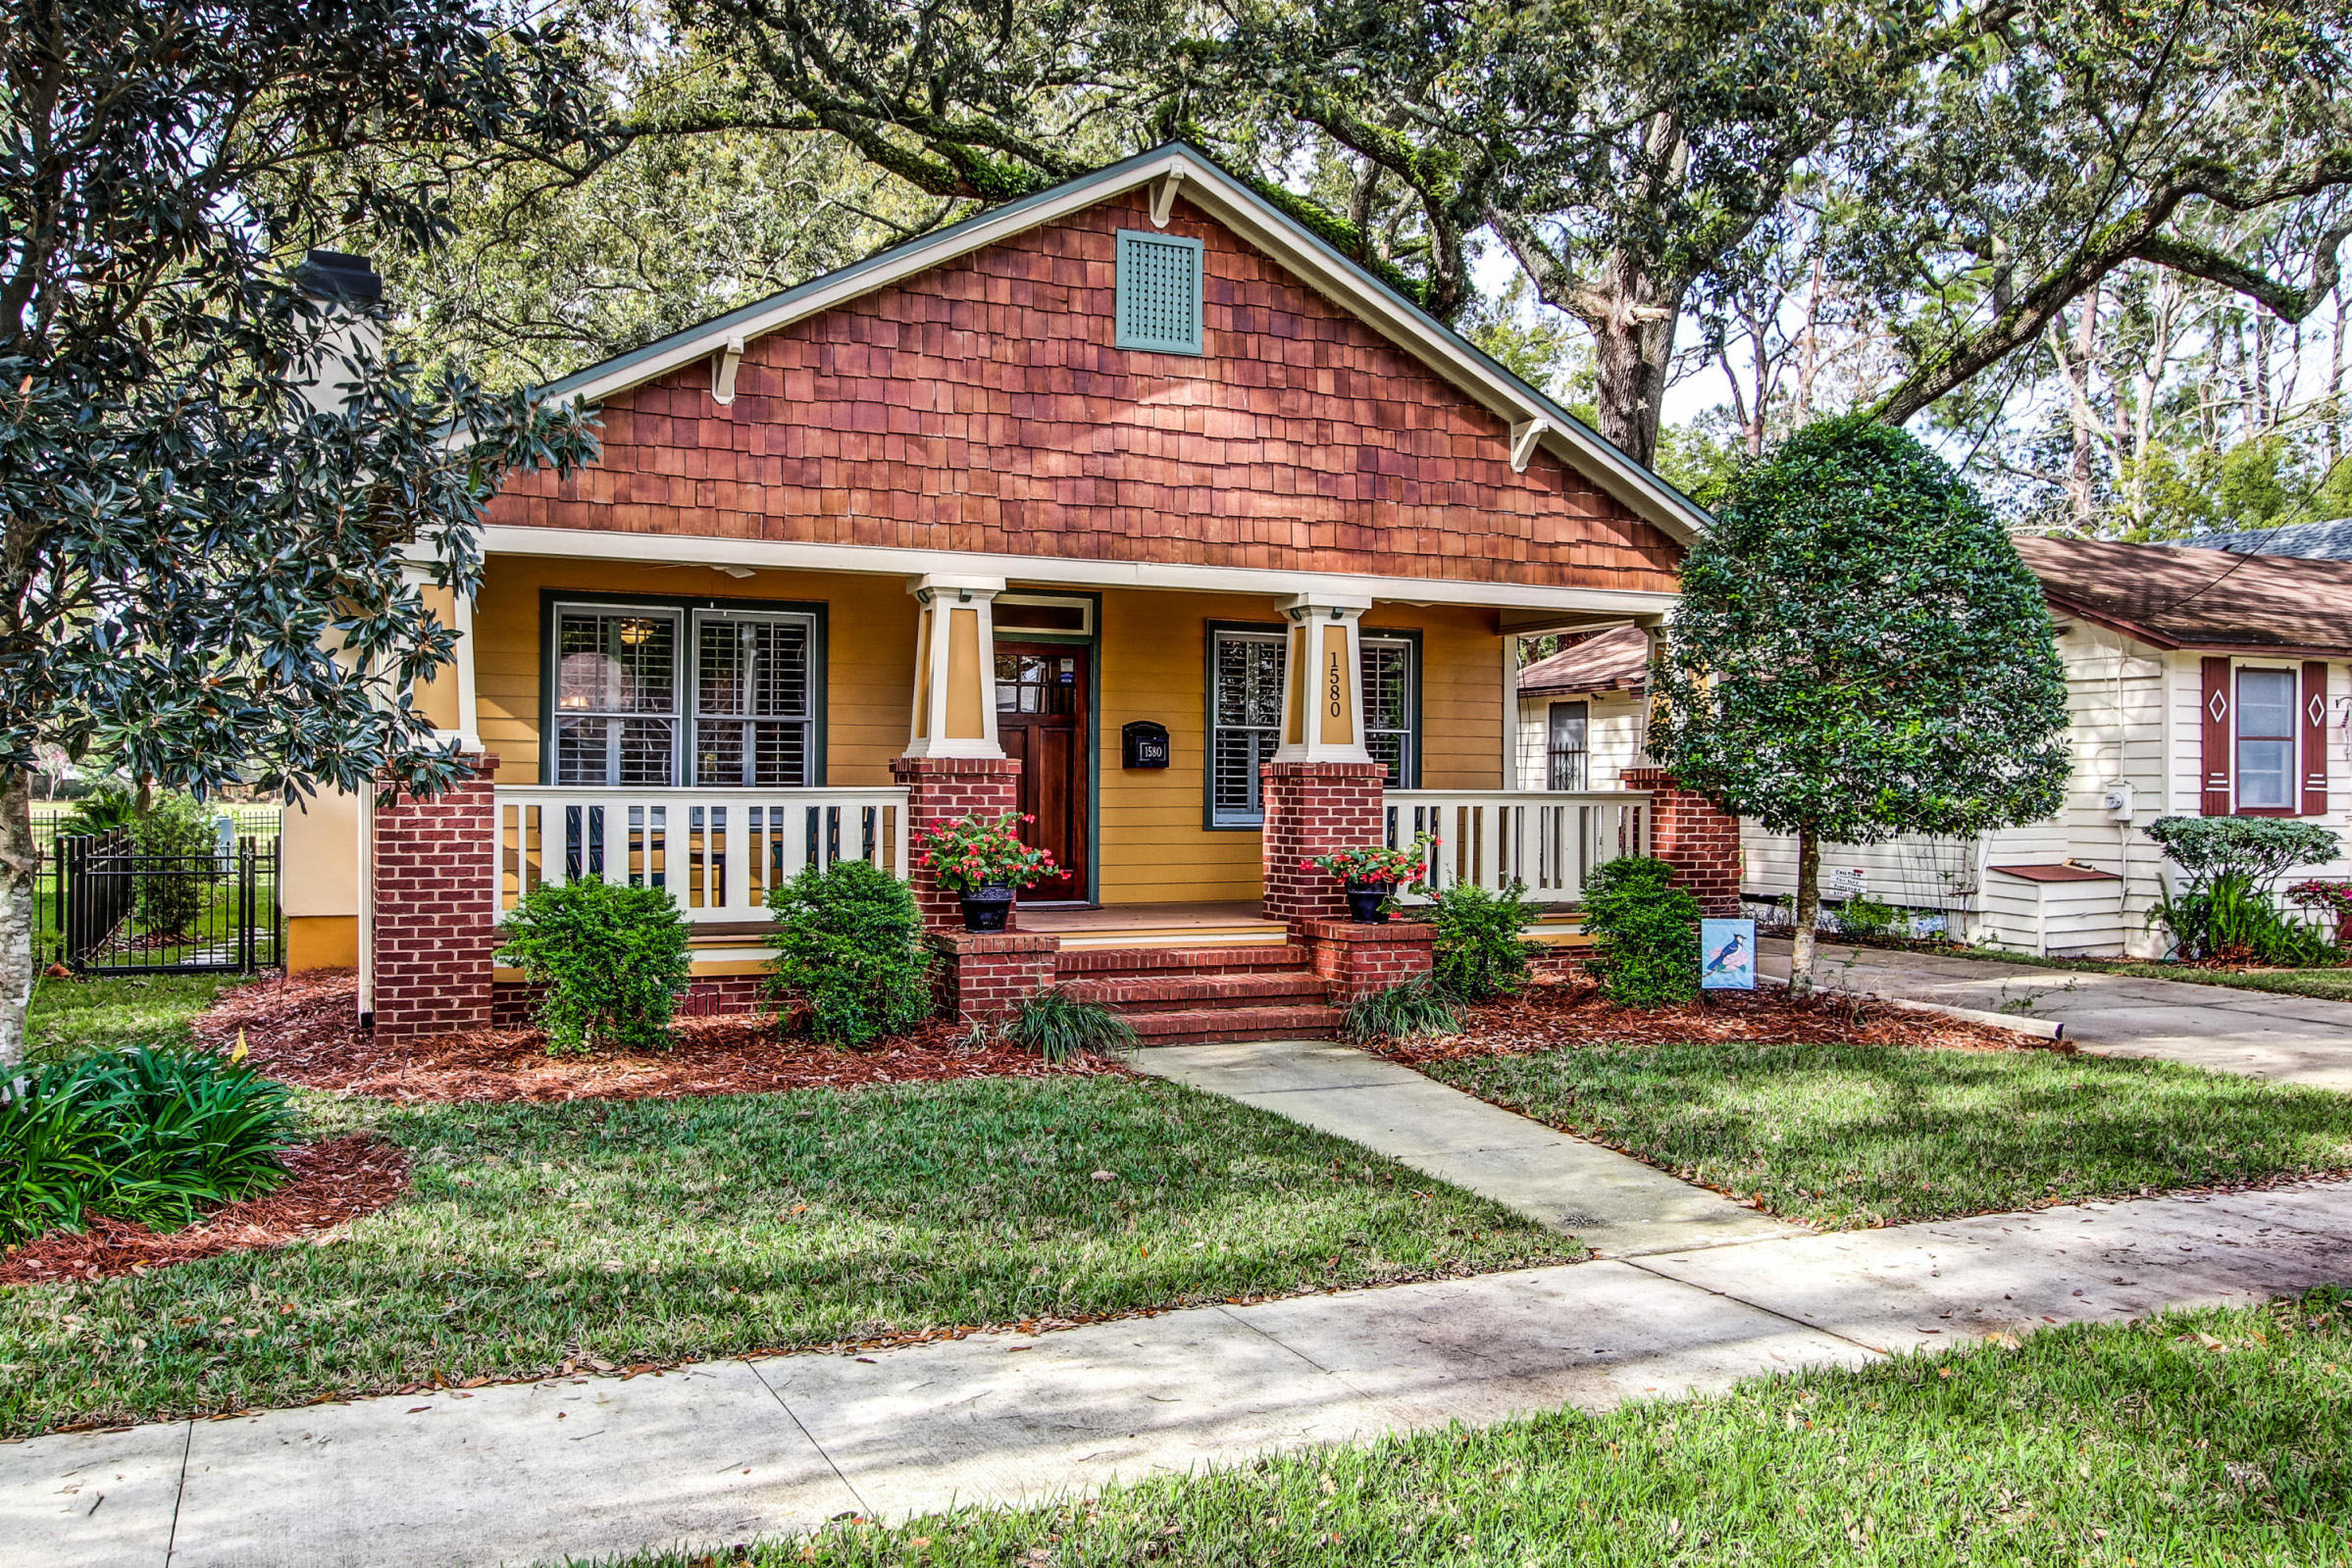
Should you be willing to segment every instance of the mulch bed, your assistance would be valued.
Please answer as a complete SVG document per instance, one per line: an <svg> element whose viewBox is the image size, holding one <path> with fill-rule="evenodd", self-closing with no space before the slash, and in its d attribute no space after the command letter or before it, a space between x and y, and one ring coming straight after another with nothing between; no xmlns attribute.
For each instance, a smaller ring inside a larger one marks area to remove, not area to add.
<svg viewBox="0 0 2352 1568"><path fill-rule="evenodd" d="M482 1030L428 1039L379 1040L355 1026L356 978L345 970L265 979L226 990L192 1025L202 1044L230 1049L242 1037L253 1067L270 1078L318 1089L409 1102L526 1101L680 1096L946 1081L976 1077L1092 1076L1125 1071L1113 1062L1089 1056L1054 1065L1009 1044L970 1044L966 1029L942 1021L862 1051L786 1037L774 1017L748 1014L676 1020L671 1050L655 1054L595 1053L579 1057L549 1057L544 1033L532 1029Z"/></svg>
<svg viewBox="0 0 2352 1568"><path fill-rule="evenodd" d="M158 1233L141 1224L97 1215L82 1233L50 1232L0 1257L0 1286L87 1281L142 1273L162 1266L230 1253L281 1246L382 1209L398 1197L408 1185L411 1161L406 1151L370 1134L290 1148L283 1157L289 1176L269 1193L224 1206L199 1223L176 1232Z"/></svg>
<svg viewBox="0 0 2352 1568"><path fill-rule="evenodd" d="M1392 1042L1377 1048L1382 1054L1406 1063L1591 1046L1715 1042L1858 1044L1977 1050L2069 1049L2065 1044L1998 1027L1845 995L1818 995L1799 1001L1779 989L1707 992L1699 1002L1677 1008L1640 1009L1620 1007L1604 1000L1598 985L1580 978L1530 986L1516 996L1470 1008L1461 1035Z"/></svg>

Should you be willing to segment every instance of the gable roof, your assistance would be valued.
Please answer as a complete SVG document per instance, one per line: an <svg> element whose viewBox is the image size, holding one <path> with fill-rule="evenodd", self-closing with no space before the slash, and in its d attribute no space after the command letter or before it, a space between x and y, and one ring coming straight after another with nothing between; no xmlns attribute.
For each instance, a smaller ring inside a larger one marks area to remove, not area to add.
<svg viewBox="0 0 2352 1568"><path fill-rule="evenodd" d="M1637 692L1645 689L1650 652L1649 634L1640 627L1621 627L1590 636L1521 669L1518 692L1523 697L1595 693L1613 691Z"/></svg>
<svg viewBox="0 0 2352 1568"><path fill-rule="evenodd" d="M2052 606L2115 628L2158 647L2244 653L2352 656L2352 562L2240 554L2172 546L2020 536L2016 547L2040 580Z"/></svg>
<svg viewBox="0 0 2352 1568"><path fill-rule="evenodd" d="M1246 240L1275 258L1309 287L1395 344L1508 425L1540 427L1535 439L1640 517L1686 544L1711 522L1703 508L1599 434L1548 395L1516 376L1188 145L1173 142L997 207L548 383L541 395L599 401L939 265L1120 195L1160 181Z"/></svg>
<svg viewBox="0 0 2352 1568"><path fill-rule="evenodd" d="M2254 530L2206 533L2175 542L2178 546L2283 557L2352 560L2352 518Z"/></svg>

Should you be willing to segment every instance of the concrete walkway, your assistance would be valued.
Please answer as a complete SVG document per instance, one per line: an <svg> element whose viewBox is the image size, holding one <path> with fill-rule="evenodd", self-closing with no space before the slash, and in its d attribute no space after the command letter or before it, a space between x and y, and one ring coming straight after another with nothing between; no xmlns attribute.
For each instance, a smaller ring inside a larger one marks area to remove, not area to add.
<svg viewBox="0 0 2352 1568"><path fill-rule="evenodd" d="M1290 1040L1147 1048L1134 1054L1136 1069L1232 1098L1345 1138L1489 1198L1582 1240L1607 1256L1626 1257L1801 1233L1797 1228L1615 1152L1507 1111L1395 1063L1332 1042Z"/></svg>
<svg viewBox="0 0 2352 1568"><path fill-rule="evenodd" d="M1017 1502L1294 1447L1567 1405L1589 1408L1721 1388L1741 1378L2063 1322L2120 1320L2169 1304L2239 1302L2352 1278L2352 1184L2206 1199L2169 1198L1794 1239L1114 1322L1034 1339L998 1334L859 1357L810 1355L709 1363L660 1377L577 1379L0 1443L0 1563L61 1568L477 1565L733 1542L808 1528L846 1512L890 1519L960 1503Z"/></svg>
<svg viewBox="0 0 2352 1568"><path fill-rule="evenodd" d="M2065 1038L2091 1053L2163 1059L2214 1070L2352 1092L2352 1004L2224 986L1824 943L1818 960L1820 984L1848 990L2028 1016L2065 1023ZM1787 939L1766 939L1759 961L1762 974L1785 979L1789 964Z"/></svg>

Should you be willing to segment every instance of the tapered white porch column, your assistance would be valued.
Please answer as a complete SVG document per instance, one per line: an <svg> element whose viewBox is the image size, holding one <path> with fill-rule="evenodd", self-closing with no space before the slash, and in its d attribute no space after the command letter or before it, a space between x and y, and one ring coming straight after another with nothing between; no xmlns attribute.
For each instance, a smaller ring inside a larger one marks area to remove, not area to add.
<svg viewBox="0 0 2352 1568"><path fill-rule="evenodd" d="M1273 759L1278 762L1369 762L1361 704L1360 618L1372 605L1369 598L1319 592L1301 593L1283 602L1290 637L1285 669L1282 737Z"/></svg>
<svg viewBox="0 0 2352 1568"><path fill-rule="evenodd" d="M917 579L908 589L923 607L917 646L917 665L910 740L904 755L913 758L1003 758L997 728L994 682L993 599L1005 587L1004 579L937 575Z"/></svg>

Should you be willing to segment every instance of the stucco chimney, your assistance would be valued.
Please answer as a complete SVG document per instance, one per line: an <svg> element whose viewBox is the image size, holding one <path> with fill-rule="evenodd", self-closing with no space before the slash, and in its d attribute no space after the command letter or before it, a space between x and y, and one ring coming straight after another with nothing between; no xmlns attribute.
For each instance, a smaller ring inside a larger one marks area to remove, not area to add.
<svg viewBox="0 0 2352 1568"><path fill-rule="evenodd" d="M303 292L327 308L334 325L324 340L325 352L302 380L310 405L318 412L339 412L343 402L342 385L358 380L357 359L377 359L382 350L382 327L378 311L383 296L383 280L367 257L314 248L293 276Z"/></svg>

